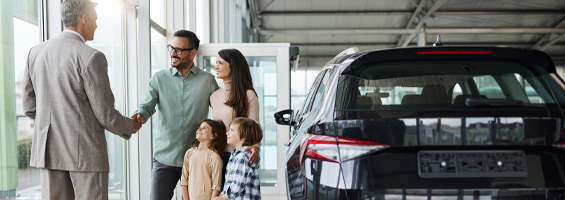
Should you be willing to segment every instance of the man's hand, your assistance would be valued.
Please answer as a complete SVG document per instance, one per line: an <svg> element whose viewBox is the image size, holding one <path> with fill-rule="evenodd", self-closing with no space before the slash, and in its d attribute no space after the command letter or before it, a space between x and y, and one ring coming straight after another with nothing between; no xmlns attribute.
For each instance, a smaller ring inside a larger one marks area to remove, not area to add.
<svg viewBox="0 0 565 200"><path fill-rule="evenodd" d="M249 159L249 161L254 164L255 164L259 161L258 160L259 147L253 145L243 150L247 151L251 151L252 153Z"/></svg>
<svg viewBox="0 0 565 200"><path fill-rule="evenodd" d="M145 123L146 120L143 114L137 113L134 114L130 117L134 120L137 120L137 122L142 124Z"/></svg>
<svg viewBox="0 0 565 200"><path fill-rule="evenodd" d="M136 134L134 133L138 132L142 125L145 121L145 119L143 115L138 113L136 113L130 117L133 119L133 125L132 134Z"/></svg>
<svg viewBox="0 0 565 200"><path fill-rule="evenodd" d="M134 134L138 132L142 125L142 123L140 123L136 120L134 118L133 123L132 135L133 134Z"/></svg>

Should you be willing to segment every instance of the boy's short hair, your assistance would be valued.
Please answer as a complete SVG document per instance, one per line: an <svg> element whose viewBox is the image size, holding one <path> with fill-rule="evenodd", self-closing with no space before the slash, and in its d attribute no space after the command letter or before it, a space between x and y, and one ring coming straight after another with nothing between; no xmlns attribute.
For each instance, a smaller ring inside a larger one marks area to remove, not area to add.
<svg viewBox="0 0 565 200"><path fill-rule="evenodd" d="M238 117L229 123L231 124L238 125L238 131L240 138L240 139L245 138L245 140L243 144L243 146L250 146L258 143L262 140L263 134L260 125L253 120L243 117Z"/></svg>

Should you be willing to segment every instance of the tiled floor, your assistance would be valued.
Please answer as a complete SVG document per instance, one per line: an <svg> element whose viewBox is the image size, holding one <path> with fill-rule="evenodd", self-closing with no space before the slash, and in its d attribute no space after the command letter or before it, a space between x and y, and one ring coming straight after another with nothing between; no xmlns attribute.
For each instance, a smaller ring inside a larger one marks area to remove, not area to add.
<svg viewBox="0 0 565 200"><path fill-rule="evenodd" d="M8 200L40 200L41 196L41 190L40 186L35 186L24 190L18 191L19 195L16 199L11 198ZM286 195L263 195L262 198L264 200L286 200ZM123 199L123 195L122 195L115 193L110 193L109 195L109 199L112 200L116 200ZM1 198L0 198L0 200L5 200Z"/></svg>
<svg viewBox="0 0 565 200"><path fill-rule="evenodd" d="M39 184L40 178L38 169L33 169L25 169L19 170L19 181L20 179L19 187L16 191L17 197L15 198L10 198L9 200L15 199L18 200L32 200L41 198L41 187ZM286 200L286 195L263 195L261 199L268 200ZM111 190L109 192L109 199L114 200L118 200L123 199L124 195ZM0 198L0 200L6 200L1 198Z"/></svg>

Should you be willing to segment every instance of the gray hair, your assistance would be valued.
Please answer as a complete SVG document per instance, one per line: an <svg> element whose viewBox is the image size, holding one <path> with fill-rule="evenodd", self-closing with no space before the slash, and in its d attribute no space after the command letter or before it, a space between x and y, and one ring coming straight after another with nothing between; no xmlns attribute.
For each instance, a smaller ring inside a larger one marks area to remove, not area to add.
<svg viewBox="0 0 565 200"><path fill-rule="evenodd" d="M61 5L61 16L63 24L66 27L73 27L77 25L80 18L85 14L89 14L93 11L95 7L98 3L93 2L89 0L64 0Z"/></svg>

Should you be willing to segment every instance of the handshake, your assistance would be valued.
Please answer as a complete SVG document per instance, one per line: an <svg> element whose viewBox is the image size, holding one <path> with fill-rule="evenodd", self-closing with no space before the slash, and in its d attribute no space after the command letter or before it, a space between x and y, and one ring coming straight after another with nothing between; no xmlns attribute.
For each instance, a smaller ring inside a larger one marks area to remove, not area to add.
<svg viewBox="0 0 565 200"><path fill-rule="evenodd" d="M137 133L142 126L143 122L144 124L146 120L145 118L142 114L138 113L136 113L131 116L131 119L133 119L133 127L132 134L133 134Z"/></svg>

